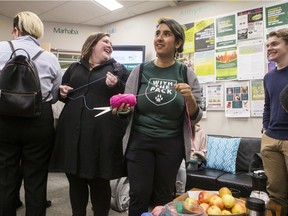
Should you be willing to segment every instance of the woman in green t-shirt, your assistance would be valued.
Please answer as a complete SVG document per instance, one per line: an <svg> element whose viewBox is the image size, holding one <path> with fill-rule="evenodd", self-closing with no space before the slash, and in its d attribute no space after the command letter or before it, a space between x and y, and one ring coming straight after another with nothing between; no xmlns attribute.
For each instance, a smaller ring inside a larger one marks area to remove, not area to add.
<svg viewBox="0 0 288 216"><path fill-rule="evenodd" d="M201 93L199 83L195 74L176 59L177 54L182 52L185 39L184 31L181 25L172 19L160 19L158 23L154 38L154 46L157 56L155 59L135 68L131 73L127 81L125 89L125 93L130 93L136 95L138 103L129 117L129 123L123 141L123 147L127 163L128 176L130 184L130 199L129 216L138 216L147 211L152 202L152 206L163 205L173 200L174 195L176 176L180 165L183 158L189 161L191 149L191 126L199 122L202 117L202 109L200 108L201 98ZM126 111L127 104L123 104L117 111Z"/></svg>

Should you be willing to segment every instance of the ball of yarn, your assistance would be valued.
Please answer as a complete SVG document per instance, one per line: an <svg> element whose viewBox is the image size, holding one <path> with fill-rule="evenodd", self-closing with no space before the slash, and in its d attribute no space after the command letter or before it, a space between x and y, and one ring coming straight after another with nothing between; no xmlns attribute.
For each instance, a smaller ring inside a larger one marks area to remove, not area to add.
<svg viewBox="0 0 288 216"><path fill-rule="evenodd" d="M129 104L131 106L135 106L137 104L136 97L135 95L131 94L117 94L119 95L115 95L110 98L110 104L112 108L118 108L120 107L122 103Z"/></svg>

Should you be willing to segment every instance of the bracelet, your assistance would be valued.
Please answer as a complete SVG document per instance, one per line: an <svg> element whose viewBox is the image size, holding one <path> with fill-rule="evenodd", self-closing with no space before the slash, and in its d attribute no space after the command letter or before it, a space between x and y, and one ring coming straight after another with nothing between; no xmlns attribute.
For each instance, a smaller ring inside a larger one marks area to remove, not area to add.
<svg viewBox="0 0 288 216"><path fill-rule="evenodd" d="M123 112L118 112L117 110L117 115L119 118L119 113L120 115L124 115L130 113L131 110L129 108L128 110Z"/></svg>

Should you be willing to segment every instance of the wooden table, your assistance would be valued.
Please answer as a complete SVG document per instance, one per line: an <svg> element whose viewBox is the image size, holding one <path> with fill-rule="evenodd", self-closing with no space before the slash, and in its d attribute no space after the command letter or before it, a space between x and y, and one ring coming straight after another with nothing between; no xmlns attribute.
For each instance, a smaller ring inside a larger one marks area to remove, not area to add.
<svg viewBox="0 0 288 216"><path fill-rule="evenodd" d="M276 211L276 216L284 216L284 215L286 216L286 214L284 214L284 211L282 215L281 214L281 208L282 208L281 204L278 203L272 200L270 200L267 205L267 208L275 209ZM187 192L183 194L174 199L173 201L183 201L188 197L188 193ZM272 216L271 211L266 211L266 216ZM192 188L191 191L201 191L201 189L197 188ZM239 198L245 200L247 199L244 198Z"/></svg>

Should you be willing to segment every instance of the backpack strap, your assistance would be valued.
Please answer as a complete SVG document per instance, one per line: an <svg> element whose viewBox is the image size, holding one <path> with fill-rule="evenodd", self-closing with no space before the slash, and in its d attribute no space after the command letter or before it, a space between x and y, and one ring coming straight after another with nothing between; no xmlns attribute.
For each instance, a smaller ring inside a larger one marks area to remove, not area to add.
<svg viewBox="0 0 288 216"><path fill-rule="evenodd" d="M138 93L141 84L141 80L143 72L144 64L145 63L141 63L140 66L139 73L138 82L138 86L137 91Z"/></svg>
<svg viewBox="0 0 288 216"><path fill-rule="evenodd" d="M32 59L32 61L35 61L45 50L43 50L43 49L39 51Z"/></svg>
<svg viewBox="0 0 288 216"><path fill-rule="evenodd" d="M181 70L180 68L184 81L184 82L188 84L187 71L187 66L184 64L182 64L181 66Z"/></svg>
<svg viewBox="0 0 288 216"><path fill-rule="evenodd" d="M13 54L14 50L15 51L15 49L12 42L10 41L8 41L9 44ZM16 56L15 52L14 54L14 56Z"/></svg>
<svg viewBox="0 0 288 216"><path fill-rule="evenodd" d="M189 123L190 127L190 131L192 142L192 144L195 150L195 145L194 141L195 135L195 125L192 125L190 121L189 113L187 107L186 108L186 113ZM184 82L188 84L189 84L188 81L187 72L188 68L187 70L187 65L186 65L182 63L181 68L180 68L183 78ZM185 105L186 107L186 102Z"/></svg>
<svg viewBox="0 0 288 216"><path fill-rule="evenodd" d="M45 50L43 49L39 51L31 60L33 61L37 59ZM11 49L14 56L16 56L16 53L14 52L15 50L13 43L10 41L8 41L9 44Z"/></svg>

